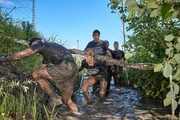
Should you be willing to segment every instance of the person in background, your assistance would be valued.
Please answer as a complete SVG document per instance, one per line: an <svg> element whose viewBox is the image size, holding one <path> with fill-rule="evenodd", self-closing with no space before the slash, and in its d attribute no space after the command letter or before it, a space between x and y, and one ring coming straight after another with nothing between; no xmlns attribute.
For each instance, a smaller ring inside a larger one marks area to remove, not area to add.
<svg viewBox="0 0 180 120"><path fill-rule="evenodd" d="M106 54L111 57L112 57L111 53L107 47L106 42L102 40L100 40L100 31L98 30L94 30L92 35L93 39L93 40L89 42L85 48L85 49L89 48L93 48L94 52L98 55L102 55L105 56ZM93 93L96 93L98 89L99 85L99 82L98 82L94 85L93 86ZM107 69L106 67L105 69Z"/></svg>
<svg viewBox="0 0 180 120"><path fill-rule="evenodd" d="M107 74L108 72L107 81L107 88L106 93L108 96L110 88L110 84L112 76L112 70L111 70L113 67L113 65L108 65L107 68ZM112 51L109 47L109 41L105 40L106 44L106 46L110 52L111 54L112 56L113 54L113 49Z"/></svg>
<svg viewBox="0 0 180 120"><path fill-rule="evenodd" d="M114 65L112 69L112 74L114 81L114 83L116 87L120 86L120 82L122 81L122 72L123 68L119 66L115 65ZM123 62L125 61L125 55L123 51L119 50L119 44L116 40L114 43L114 50L112 55L114 59L118 60L122 60L120 61Z"/></svg>
<svg viewBox="0 0 180 120"><path fill-rule="evenodd" d="M106 54L111 57L112 57L111 53L107 47L107 45L105 41L101 40L100 39L100 31L98 30L94 30L93 33L92 38L93 36L93 40L89 42L85 48L85 49L89 48L93 48L96 54L99 55L106 55Z"/></svg>
<svg viewBox="0 0 180 120"><path fill-rule="evenodd" d="M91 96L88 91L88 89L99 81L100 82L100 86L99 93L100 101L102 101L102 102L106 100L105 94L106 94L107 81L106 80L107 76L105 75L107 75L107 71L105 70L106 64L106 63L98 59L97 58L96 54L92 48L87 48L84 53L85 54L85 58L82 62L80 69L79 67L79 72L83 70L85 68L87 69L88 73L91 76L83 83L82 87L82 91L87 101L87 104L92 104L93 102L93 100Z"/></svg>
<svg viewBox="0 0 180 120"><path fill-rule="evenodd" d="M39 54L43 56L42 67L32 73L33 78L44 91L48 94L50 98L50 102L49 102L52 107L61 105L63 100L64 103L71 111L76 112L78 111L78 108L76 104L72 101L71 97L73 93L75 79L78 73L78 70L74 60L71 54L66 48L61 45L55 43L45 42L40 38L32 38L30 41L29 45L30 47L22 51L18 52L13 55L6 57L0 57L0 62L7 62L12 61L19 60L25 57L35 54ZM59 97L55 94L51 88L49 82L45 80L52 80L57 84L61 86L62 90L62 99L59 95Z"/></svg>

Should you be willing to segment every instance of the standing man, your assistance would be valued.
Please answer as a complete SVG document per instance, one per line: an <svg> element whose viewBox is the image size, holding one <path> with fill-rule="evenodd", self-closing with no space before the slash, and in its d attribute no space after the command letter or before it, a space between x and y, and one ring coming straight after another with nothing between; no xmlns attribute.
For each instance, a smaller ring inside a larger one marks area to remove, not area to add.
<svg viewBox="0 0 180 120"><path fill-rule="evenodd" d="M112 71L112 75L114 79L114 83L116 87L120 86L120 82L122 79L122 72L123 68L119 66L115 65L114 64ZM121 60L123 63L125 60L125 56L123 51L119 50L119 44L116 40L114 43L114 48L113 55L112 55L114 59Z"/></svg>
<svg viewBox="0 0 180 120"><path fill-rule="evenodd" d="M111 57L112 57L112 56L108 48L107 49L107 45L105 41L101 40L100 39L100 31L98 30L94 30L92 35L93 39L93 40L88 43L85 49L86 50L88 48L93 48L94 52L98 55L104 55L105 57L106 54ZM99 83L98 81L93 87L93 92L94 94L97 90Z"/></svg>
<svg viewBox="0 0 180 120"><path fill-rule="evenodd" d="M96 54L101 55L106 55L106 54L111 57L112 57L112 56L108 48L107 49L107 45L105 41L101 40L100 39L100 31L98 30L94 30L93 33L92 38L93 36L93 40L87 44L86 48L85 49L89 48L93 48Z"/></svg>
<svg viewBox="0 0 180 120"><path fill-rule="evenodd" d="M77 113L78 109L77 105L73 102L71 98L73 91L75 79L78 71L77 67L73 58L71 54L66 48L61 45L54 43L47 42L43 42L41 38L32 38L29 44L30 46L31 47L19 52L18 52L13 55L6 57L0 57L0 62L7 62L12 61L19 60L30 55L38 53L43 56L42 67L32 73L32 75L34 79L45 92L49 95L50 99L50 104L53 106L57 106L61 105L63 100L64 104L72 111ZM53 80L55 83L60 85L62 89L62 100L56 96L56 95L52 90L47 80ZM48 64L52 64L50 65L48 67Z"/></svg>

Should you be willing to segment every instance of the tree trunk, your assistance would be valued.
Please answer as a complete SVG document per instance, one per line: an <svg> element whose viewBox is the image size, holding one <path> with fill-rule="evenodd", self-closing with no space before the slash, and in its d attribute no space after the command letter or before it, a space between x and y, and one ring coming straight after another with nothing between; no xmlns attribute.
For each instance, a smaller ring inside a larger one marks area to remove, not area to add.
<svg viewBox="0 0 180 120"><path fill-rule="evenodd" d="M107 56L97 55L98 59L100 59L107 62L108 63L116 65L127 68L127 69L131 69L144 70L153 70L154 68L154 66L150 66L146 64L130 64L123 62L119 60L114 59ZM69 51L73 54L75 54L84 55L84 51L79 50L75 49L69 49ZM19 39L11 39L13 40L17 43L18 43L28 46L28 45L27 41Z"/></svg>
<svg viewBox="0 0 180 120"><path fill-rule="evenodd" d="M150 66L146 64L130 64L123 62L119 60L114 59L107 56L97 55L97 58L107 62L108 63L116 65L127 68L127 69L131 69L146 70L153 70L154 68L154 66ZM79 50L75 49L69 49L69 51L73 54L77 54L84 55L84 51Z"/></svg>

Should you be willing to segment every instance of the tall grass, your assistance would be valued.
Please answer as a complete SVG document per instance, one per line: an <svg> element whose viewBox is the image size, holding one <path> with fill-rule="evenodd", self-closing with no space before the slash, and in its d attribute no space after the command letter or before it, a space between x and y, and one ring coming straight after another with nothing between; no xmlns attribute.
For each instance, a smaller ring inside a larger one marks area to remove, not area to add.
<svg viewBox="0 0 180 120"><path fill-rule="evenodd" d="M0 114L1 112L0 118L7 119L7 120L11 118L19 120L21 119L25 119L26 118L35 120L42 119L42 117L44 113L40 99L42 99L44 98L44 94L41 93L44 91L40 90L36 90L37 88L37 87L32 81L31 84L27 83L19 83L18 87L17 85L16 82L7 83L5 87L3 84L1 84L1 93L3 93L4 94L0 94ZM23 89L23 87L30 88L27 90ZM10 91L8 90L11 89ZM4 87L2 87L3 85Z"/></svg>
<svg viewBox="0 0 180 120"><path fill-rule="evenodd" d="M33 55L33 56L22 59L24 60L15 61L7 63L0 63L0 116L0 120L8 120L12 118L13 119L19 120L24 119L30 119L39 120L43 119L44 113L42 98L44 98L44 93L31 79L30 75L32 71L38 68L41 63L42 59L42 57L38 55ZM38 33L32 30L32 26L27 22L24 22L16 23L13 19L9 18L1 18L0 27L1 28L0 33L0 56L5 56L10 55L27 48L27 46L21 45L12 41L13 38L17 38L27 40L27 41L31 39L33 37L38 36ZM11 76L15 76L16 77L11 77ZM24 76L24 78L20 77Z"/></svg>

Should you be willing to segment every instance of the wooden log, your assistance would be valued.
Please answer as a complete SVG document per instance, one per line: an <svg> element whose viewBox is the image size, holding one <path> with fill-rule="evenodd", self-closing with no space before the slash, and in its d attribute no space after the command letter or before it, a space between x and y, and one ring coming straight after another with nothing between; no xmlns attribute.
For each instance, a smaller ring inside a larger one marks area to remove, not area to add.
<svg viewBox="0 0 180 120"><path fill-rule="evenodd" d="M97 55L98 59L100 59L107 62L108 63L116 65L127 68L127 69L131 69L144 70L153 70L154 68L154 66L152 66L145 64L131 64L123 62L119 60L114 59L107 56ZM84 56L84 51L76 49L69 49L69 51L73 54L78 54ZM24 40L20 39L16 39L16 38L13 39L11 38L14 42L28 46L28 42Z"/></svg>
<svg viewBox="0 0 180 120"><path fill-rule="evenodd" d="M108 63L116 65L127 68L127 69L131 69L144 70L153 70L154 68L154 66L152 66L145 64L131 64L123 62L119 60L114 59L107 56L97 55L97 58L107 62ZM84 51L79 50L75 49L69 49L69 51L73 54L77 54L84 55Z"/></svg>

